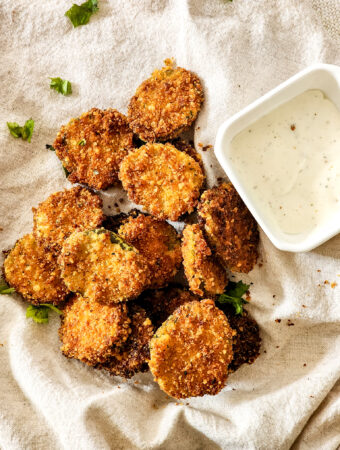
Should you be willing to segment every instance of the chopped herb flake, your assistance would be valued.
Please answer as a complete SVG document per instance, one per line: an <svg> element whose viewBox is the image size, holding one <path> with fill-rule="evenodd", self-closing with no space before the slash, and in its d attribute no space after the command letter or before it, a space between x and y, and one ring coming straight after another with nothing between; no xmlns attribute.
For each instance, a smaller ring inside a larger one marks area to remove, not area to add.
<svg viewBox="0 0 340 450"><path fill-rule="evenodd" d="M15 137L16 138L20 138L20 137L24 140L31 142L31 138L33 133L34 125L34 119L30 119L26 121L24 126L19 126L19 124L15 122L7 122L7 125L11 135Z"/></svg>
<svg viewBox="0 0 340 450"><path fill-rule="evenodd" d="M58 308L51 304L42 304L38 306L30 305L28 306L26 312L26 318L31 318L37 323L48 323L49 319L49 311L51 310L59 314L59 315L62 314L62 311L58 309Z"/></svg>
<svg viewBox="0 0 340 450"><path fill-rule="evenodd" d="M225 292L218 297L217 301L222 304L230 303L235 309L236 315L243 315L243 305L249 302L242 298L244 294L248 291L249 285L244 284L242 281L237 282L232 282L230 281L227 287Z"/></svg>
<svg viewBox="0 0 340 450"><path fill-rule="evenodd" d="M6 282L3 280L1 280L0 283L0 294L4 295L5 294L11 294L15 292L15 289L8 286Z"/></svg>
<svg viewBox="0 0 340 450"><path fill-rule="evenodd" d="M89 0L79 5L73 3L72 7L64 14L69 18L72 23L74 27L77 27L88 23L92 14L99 10L98 5L98 0Z"/></svg>
<svg viewBox="0 0 340 450"><path fill-rule="evenodd" d="M57 78L50 78L51 82L50 83L50 88L55 90L65 96L70 95L72 92L72 87L70 82L66 80L61 79L60 77L55 77Z"/></svg>
<svg viewBox="0 0 340 450"><path fill-rule="evenodd" d="M82 138L84 139L81 139L78 143L78 145L83 146L85 146L86 143L86 139Z"/></svg>
<svg viewBox="0 0 340 450"><path fill-rule="evenodd" d="M46 144L46 149L47 149L51 151L55 151L54 147L52 145Z"/></svg>

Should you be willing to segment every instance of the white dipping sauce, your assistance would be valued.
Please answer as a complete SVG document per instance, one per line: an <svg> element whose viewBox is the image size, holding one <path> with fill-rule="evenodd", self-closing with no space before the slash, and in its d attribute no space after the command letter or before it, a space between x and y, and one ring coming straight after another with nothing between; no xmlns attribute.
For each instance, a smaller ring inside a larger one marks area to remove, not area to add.
<svg viewBox="0 0 340 450"><path fill-rule="evenodd" d="M294 234L310 232L330 219L340 209L340 113L336 106L319 90L308 90L270 112L237 135L232 141L229 158L234 168L248 192L261 210L285 233Z"/></svg>

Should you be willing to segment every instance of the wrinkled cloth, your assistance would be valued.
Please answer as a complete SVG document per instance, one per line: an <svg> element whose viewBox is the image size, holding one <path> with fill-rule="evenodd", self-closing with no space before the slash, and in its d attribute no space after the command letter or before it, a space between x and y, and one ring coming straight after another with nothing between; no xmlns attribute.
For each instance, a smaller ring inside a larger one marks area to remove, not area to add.
<svg viewBox="0 0 340 450"><path fill-rule="evenodd" d="M252 366L244 366L230 376L226 388L218 395L177 402L161 392L150 373L138 375L128 382L63 357L59 350L58 334L59 318L52 314L49 325L39 325L25 318L26 304L16 295L0 297L0 447L7 450L28 449L285 449L336 449L340 442L340 332L340 235L305 255L277 251L261 231L260 262L249 275L241 277L244 282L252 282L249 310L260 325L263 342L261 355ZM73 1L2 0L0 4L0 120L1 184L0 242L2 250L10 248L17 239L32 229L32 208L53 192L71 187L55 154L45 149L45 144L52 144L60 125L94 107L115 108L124 113L136 87L169 57L174 57L178 65L196 72L204 84L206 100L193 131L196 146L213 144L218 127L225 119L308 65L318 62L340 64L340 2L336 0L236 0L232 2L221 0L99 0L99 12L92 16L88 25L74 28L64 14ZM23 123L31 116L36 122L31 144L10 136L5 121ZM123 197L122 211L130 208L126 195L117 187L101 193L107 213L114 213L117 200ZM213 149L202 153L210 187L224 174L214 156ZM72 82L73 94L66 98L49 88L49 78L59 76Z"/></svg>

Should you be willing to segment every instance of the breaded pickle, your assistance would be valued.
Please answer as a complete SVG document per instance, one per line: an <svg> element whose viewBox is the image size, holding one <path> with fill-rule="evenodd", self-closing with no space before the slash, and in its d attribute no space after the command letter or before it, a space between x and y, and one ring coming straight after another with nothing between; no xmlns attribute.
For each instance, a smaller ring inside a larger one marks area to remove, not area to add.
<svg viewBox="0 0 340 450"><path fill-rule="evenodd" d="M115 234L104 229L75 232L65 241L59 260L62 270L62 276L66 284L71 291L79 293L88 298L108 304L119 303L137 297L148 286L150 275L149 267L145 258L139 253L137 249L129 245Z"/></svg>
<svg viewBox="0 0 340 450"><path fill-rule="evenodd" d="M147 316L145 310L136 305L132 304L129 308L129 316L131 319L131 332L123 347L116 354L109 358L106 363L102 365L102 368L109 371L112 375L120 376L126 378L130 378L138 372L144 372L148 371L148 362L150 353L149 348L149 344L154 332L154 328L150 320Z"/></svg>
<svg viewBox="0 0 340 450"><path fill-rule="evenodd" d="M77 230L80 231L99 227L104 219L102 208L102 201L99 196L89 191L88 189L77 186L71 189L58 192L52 194L36 208L33 208L33 224L34 222L33 231L36 239L45 246L57 253L60 251L65 239L73 232Z"/></svg>
<svg viewBox="0 0 340 450"><path fill-rule="evenodd" d="M232 271L247 273L253 269L258 257L258 251L259 235L256 221L247 208L231 183L224 183L219 186L208 190L203 193L197 209L201 223L203 224L206 236L210 245L220 259L223 264Z"/></svg>
<svg viewBox="0 0 340 450"><path fill-rule="evenodd" d="M175 221L183 214L192 212L197 203L204 180L204 176L199 164L191 157L184 152L179 151L171 144L158 144L145 145L129 153L121 165L119 176L130 199L136 203L142 205L148 212L161 219L169 219Z"/></svg>
<svg viewBox="0 0 340 450"><path fill-rule="evenodd" d="M66 306L63 312L61 325L59 331L59 336L62 343L61 350L66 357L78 359L90 365L94 365L105 362L109 357L118 352L120 347L125 343L131 331L126 304L122 304L106 305L75 294Z"/></svg>
<svg viewBox="0 0 340 450"><path fill-rule="evenodd" d="M193 143L186 142L186 141L180 138L176 138L169 142L179 150L186 153L187 154L193 158L200 166L203 174L205 173L204 171L204 167L201 155L200 155L194 147Z"/></svg>
<svg viewBox="0 0 340 450"><path fill-rule="evenodd" d="M214 258L210 249L205 239L202 231L199 225L195 224L193 225L188 225L183 229L182 250L184 271L189 284L190 290L197 295L202 296L213 296L223 293L228 282L226 271L220 263Z"/></svg>
<svg viewBox="0 0 340 450"><path fill-rule="evenodd" d="M176 137L182 132L191 126L197 116L204 98L203 91L199 78L191 72L180 67L175 68L171 59L165 60L165 66L160 70L155 70L149 79L145 80L137 89L136 93L131 99L128 110L128 118L131 128L144 142L165 141Z"/></svg>
<svg viewBox="0 0 340 450"><path fill-rule="evenodd" d="M259 326L255 320L244 307L242 314L235 314L235 310L233 306L228 304L219 304L218 306L226 315L230 325L236 332L236 333L233 339L233 350L234 356L229 366L229 371L234 372L244 364L252 364L260 354L261 342L260 331Z"/></svg>
<svg viewBox="0 0 340 450"><path fill-rule="evenodd" d="M80 183L85 184L95 189L104 189L118 182L118 173L120 164L123 159L133 147L133 134L129 127L126 117L115 109L101 110L93 107L91 110L83 114L78 118L73 119L66 125L62 126L53 145L57 155L65 168L69 172L68 180L73 183Z"/></svg>
<svg viewBox="0 0 340 450"><path fill-rule="evenodd" d="M156 381L164 392L175 398L183 398L206 395L204 394L214 395L221 391L226 382L228 374L228 366L233 357L232 340L234 333L230 326L226 317L222 311L216 307L212 300L202 300L201 302L195 301L187 303L179 307L156 332L150 343L150 358L149 367Z"/></svg>
<svg viewBox="0 0 340 450"><path fill-rule="evenodd" d="M26 235L17 241L13 248L8 254L4 262L4 275L8 284L27 301L35 305L42 303L51 303L56 305L62 302L66 297L69 291L61 277L61 271L58 265L54 254L39 244L32 233Z"/></svg>
<svg viewBox="0 0 340 450"><path fill-rule="evenodd" d="M150 269L151 276L149 288L156 288L165 286L173 279L180 267L182 259L180 239L174 227L165 221L149 216L140 213L137 217L129 217L125 223L119 228L118 233L126 242L138 249L141 254L147 259Z"/></svg>
<svg viewBox="0 0 340 450"><path fill-rule="evenodd" d="M160 327L165 320L180 306L190 301L199 300L199 298L186 289L179 285L172 285L162 289L149 290L145 292L138 298L138 302L146 311L152 322L156 328Z"/></svg>

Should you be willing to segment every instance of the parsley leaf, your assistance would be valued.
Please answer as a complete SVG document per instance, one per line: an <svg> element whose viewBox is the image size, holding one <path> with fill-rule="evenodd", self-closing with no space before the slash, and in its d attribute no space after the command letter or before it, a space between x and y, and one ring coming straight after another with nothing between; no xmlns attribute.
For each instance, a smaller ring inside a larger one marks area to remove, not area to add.
<svg viewBox="0 0 340 450"><path fill-rule="evenodd" d="M249 302L242 298L249 288L249 285L244 284L241 280L238 282L229 282L226 289L224 293L220 295L217 301L222 304L226 304L227 303L232 305L235 309L236 315L243 315L243 305Z"/></svg>
<svg viewBox="0 0 340 450"><path fill-rule="evenodd" d="M51 304L40 304L39 306L31 305L28 306L26 312L26 318L31 318L37 323L48 323L49 319L49 312L50 310L54 311L60 315L62 311L58 309L58 308Z"/></svg>
<svg viewBox="0 0 340 450"><path fill-rule="evenodd" d="M60 77L55 77L57 78L50 78L51 82L50 83L50 88L55 90L65 96L70 95L72 92L72 87L70 82L66 80L61 79Z"/></svg>
<svg viewBox="0 0 340 450"><path fill-rule="evenodd" d="M4 280L1 280L0 283L0 294L11 294L15 292L15 289L11 287L10 288Z"/></svg>
<svg viewBox="0 0 340 450"><path fill-rule="evenodd" d="M72 23L74 27L79 27L78 26L87 24L89 22L91 15L99 10L98 5L98 0L89 0L79 5L73 3L72 7L64 14L69 18Z"/></svg>
<svg viewBox="0 0 340 450"><path fill-rule="evenodd" d="M84 139L81 139L78 143L79 146L85 146L86 144L86 139L82 138Z"/></svg>
<svg viewBox="0 0 340 450"><path fill-rule="evenodd" d="M34 119L30 119L26 121L24 126L19 126L19 124L15 122L7 122L7 125L11 135L17 138L21 137L24 140L28 140L26 141L31 142L31 138L33 133L34 125Z"/></svg>

